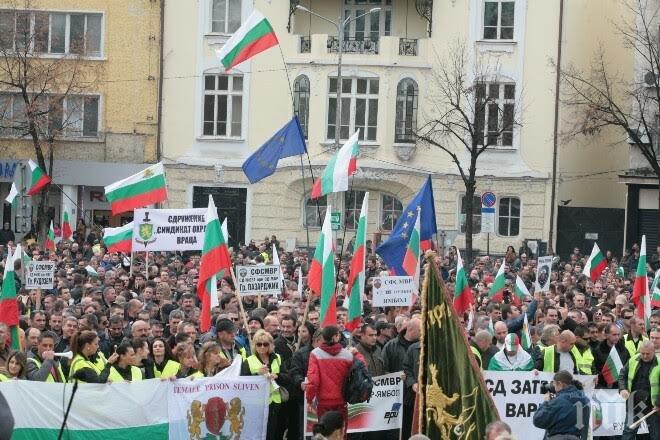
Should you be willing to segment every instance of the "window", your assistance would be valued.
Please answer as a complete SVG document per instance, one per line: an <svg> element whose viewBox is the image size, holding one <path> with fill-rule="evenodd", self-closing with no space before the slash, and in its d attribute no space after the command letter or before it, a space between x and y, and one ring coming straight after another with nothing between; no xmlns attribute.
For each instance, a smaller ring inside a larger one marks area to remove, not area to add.
<svg viewBox="0 0 660 440"><path fill-rule="evenodd" d="M345 219L344 224L346 229L351 230L356 230L359 223L360 214L365 194L365 191L349 191L345 193L344 206L344 217Z"/></svg>
<svg viewBox="0 0 660 440"><path fill-rule="evenodd" d="M481 200L480 196L476 195L473 198L472 206L473 216L472 226L473 224L472 233L477 234L481 232ZM466 208L465 197L464 194L461 198L460 221L460 232L465 234Z"/></svg>
<svg viewBox="0 0 660 440"><path fill-rule="evenodd" d="M241 0L212 0L211 27L211 32L218 33L232 34L241 26Z"/></svg>
<svg viewBox="0 0 660 440"><path fill-rule="evenodd" d="M396 110L395 133L395 142L400 143L414 143L414 130L416 129L417 115L418 87L416 82L408 77L399 82L397 89Z"/></svg>
<svg viewBox="0 0 660 440"><path fill-rule="evenodd" d="M353 78L342 78L342 94L340 139L347 140L356 130L360 130L359 140L376 141L377 129L379 79ZM335 139L335 132L337 124L337 78L330 78L329 84L327 138L331 140Z"/></svg>
<svg viewBox="0 0 660 440"><path fill-rule="evenodd" d="M515 100L515 84L491 83L487 83L481 82L476 84L475 123L475 130L478 134L477 145L509 147L513 147L514 104Z"/></svg>
<svg viewBox="0 0 660 440"><path fill-rule="evenodd" d="M381 228L385 231L392 231L403 210L402 202L392 195L383 194L382 197L381 224Z"/></svg>
<svg viewBox="0 0 660 440"><path fill-rule="evenodd" d="M27 47L31 51L42 54L74 54L100 58L102 54L101 44L102 36L102 14L91 14L37 11L39 12L24 12L0 11L0 48L7 50L23 50Z"/></svg>
<svg viewBox="0 0 660 440"><path fill-rule="evenodd" d="M361 41L365 40L378 41L380 36L387 36L391 35L392 14L392 0L344 0L344 19L352 19L347 31L344 35L345 40L354 40ZM368 14L369 10L376 7L381 7L380 11ZM362 15L362 17L354 19Z"/></svg>
<svg viewBox="0 0 660 440"><path fill-rule="evenodd" d="M305 139L309 138L308 137L309 110L310 90L310 83L308 77L305 75L299 75L294 82L294 114L298 116Z"/></svg>
<svg viewBox="0 0 660 440"><path fill-rule="evenodd" d="M486 1L484 5L484 29L483 38L491 40L509 40L513 39L514 25L514 12L515 2L511 0L499 0L495 1Z"/></svg>
<svg viewBox="0 0 660 440"><path fill-rule="evenodd" d="M230 137L241 137L242 133L242 108L243 76L239 75L205 75L204 80L203 136Z"/></svg>
<svg viewBox="0 0 660 440"><path fill-rule="evenodd" d="M305 204L305 209L304 226L317 227L321 227L324 219L327 208L327 196L323 196L317 199L313 200L308 195Z"/></svg>
<svg viewBox="0 0 660 440"><path fill-rule="evenodd" d="M504 236L515 236L519 235L520 221L520 199L513 197L504 197L499 199L498 217L499 215L498 228L498 234Z"/></svg>
<svg viewBox="0 0 660 440"><path fill-rule="evenodd" d="M50 133L56 136L71 137L97 137L99 128L99 96L93 95L70 95L65 98L60 96L50 95L43 95L31 103L42 111L37 121L38 128L43 134ZM0 99L0 135L18 137L27 135L27 116L25 110L26 105L23 97L17 94L1 94Z"/></svg>

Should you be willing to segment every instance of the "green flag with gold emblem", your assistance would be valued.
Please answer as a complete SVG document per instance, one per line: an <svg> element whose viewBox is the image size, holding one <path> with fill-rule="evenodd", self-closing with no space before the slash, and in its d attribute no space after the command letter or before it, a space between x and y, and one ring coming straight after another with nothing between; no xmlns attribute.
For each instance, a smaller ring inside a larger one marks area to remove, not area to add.
<svg viewBox="0 0 660 440"><path fill-rule="evenodd" d="M433 439L471 440L485 438L486 426L491 422L499 419L496 408L485 386L481 372L470 349L463 329L453 308L451 298L447 295L446 288L430 255L427 259L427 268L422 295L423 304L422 317L423 326L420 356L420 386L418 420L420 432Z"/></svg>

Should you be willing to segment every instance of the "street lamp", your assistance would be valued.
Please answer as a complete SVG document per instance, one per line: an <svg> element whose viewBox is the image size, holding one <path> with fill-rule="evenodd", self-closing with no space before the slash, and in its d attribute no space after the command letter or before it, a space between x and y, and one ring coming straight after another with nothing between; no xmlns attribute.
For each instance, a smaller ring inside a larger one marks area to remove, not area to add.
<svg viewBox="0 0 660 440"><path fill-rule="evenodd" d="M342 103L342 61L344 34L346 26L352 22L366 16L381 10L380 6L371 9L367 12L352 18L349 17L342 20L341 15L336 22L316 13L301 5L297 5L296 9L300 10L314 16L331 24L337 29L338 38L339 42L338 47L337 89L337 103L335 137L335 143L338 148L340 144L341 117Z"/></svg>

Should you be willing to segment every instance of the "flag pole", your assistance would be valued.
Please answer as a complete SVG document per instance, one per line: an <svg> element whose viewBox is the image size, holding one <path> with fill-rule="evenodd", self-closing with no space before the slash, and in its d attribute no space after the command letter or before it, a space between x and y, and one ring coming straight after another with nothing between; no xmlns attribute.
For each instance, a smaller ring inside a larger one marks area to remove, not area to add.
<svg viewBox="0 0 660 440"><path fill-rule="evenodd" d="M249 330L249 325L247 317L239 290L239 286L234 272L233 265L230 265L230 271L233 283L234 283L234 294L236 295L238 302L241 314L243 318L244 323L248 339L251 347L252 345L252 339Z"/></svg>
<svg viewBox="0 0 660 440"><path fill-rule="evenodd" d="M130 262L129 277L132 278L133 276L133 252L131 249L130 256Z"/></svg>

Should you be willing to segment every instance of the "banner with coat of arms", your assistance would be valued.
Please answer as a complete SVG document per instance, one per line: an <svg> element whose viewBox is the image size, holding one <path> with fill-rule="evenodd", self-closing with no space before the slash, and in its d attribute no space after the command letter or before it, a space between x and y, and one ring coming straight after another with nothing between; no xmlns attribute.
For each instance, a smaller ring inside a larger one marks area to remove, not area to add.
<svg viewBox="0 0 660 440"><path fill-rule="evenodd" d="M219 440L252 439L257 440L266 438L268 411L269 384L263 376L250 376L227 379L219 378L211 378L170 382L168 390L169 439L215 439Z"/></svg>
<svg viewBox="0 0 660 440"><path fill-rule="evenodd" d="M148 251L182 251L201 250L203 246L205 227L205 220L206 208L193 208L189 209L138 209L134 211L133 251L137 252Z"/></svg>

